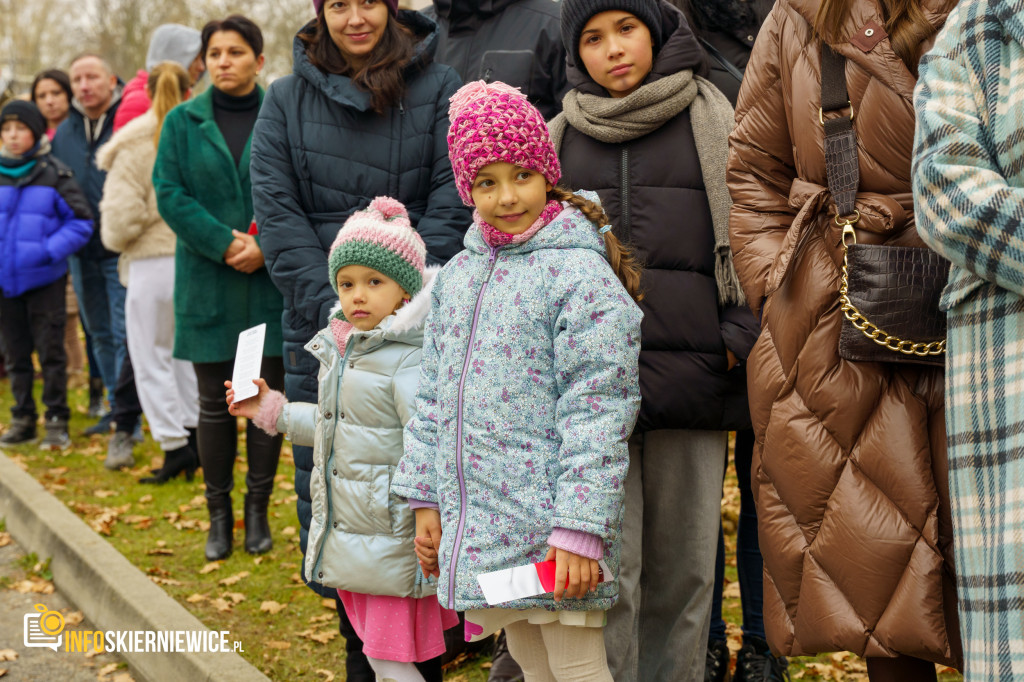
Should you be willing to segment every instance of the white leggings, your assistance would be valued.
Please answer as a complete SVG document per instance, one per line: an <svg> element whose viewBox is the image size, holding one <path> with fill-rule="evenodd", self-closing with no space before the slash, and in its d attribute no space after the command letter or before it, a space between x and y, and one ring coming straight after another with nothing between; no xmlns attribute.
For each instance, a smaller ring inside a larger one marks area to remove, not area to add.
<svg viewBox="0 0 1024 682"><path fill-rule="evenodd" d="M505 632L509 651L523 671L526 682L613 682L607 663L603 628L566 625L556 622L538 625L531 624L525 619L506 625Z"/></svg>
<svg viewBox="0 0 1024 682"><path fill-rule="evenodd" d="M366 658L376 675L378 682L425 682L414 663L408 662L406 663L368 657Z"/></svg>

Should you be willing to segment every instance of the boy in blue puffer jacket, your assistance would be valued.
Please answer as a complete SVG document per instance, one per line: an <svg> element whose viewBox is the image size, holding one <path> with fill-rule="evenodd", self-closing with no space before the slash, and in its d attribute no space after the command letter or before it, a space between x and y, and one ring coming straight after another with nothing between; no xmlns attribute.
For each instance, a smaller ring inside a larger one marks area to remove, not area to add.
<svg viewBox="0 0 1024 682"><path fill-rule="evenodd" d="M69 447L66 356L63 343L66 317L65 302L67 258L88 242L93 228L91 211L70 170L50 155L45 119L34 103L17 100L6 105L0 113L0 304L0 337L4 348L13 397L12 422L0 442L6 445L28 442L36 437L37 410L33 396L33 351L38 352L43 374L43 401L46 406L43 449L63 449Z"/></svg>

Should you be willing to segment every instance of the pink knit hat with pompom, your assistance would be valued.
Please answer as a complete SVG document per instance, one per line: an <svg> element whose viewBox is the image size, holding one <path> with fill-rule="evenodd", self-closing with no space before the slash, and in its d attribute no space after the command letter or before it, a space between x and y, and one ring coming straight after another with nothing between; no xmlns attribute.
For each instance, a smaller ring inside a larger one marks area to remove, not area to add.
<svg viewBox="0 0 1024 682"><path fill-rule="evenodd" d="M551 185L556 185L561 176L560 164L546 124L541 114L519 90L501 82L487 83L481 80L467 83L450 98L449 116L451 123L447 139L457 189L464 204L474 206L471 194L472 185L480 169L491 163L504 162L539 172Z"/></svg>

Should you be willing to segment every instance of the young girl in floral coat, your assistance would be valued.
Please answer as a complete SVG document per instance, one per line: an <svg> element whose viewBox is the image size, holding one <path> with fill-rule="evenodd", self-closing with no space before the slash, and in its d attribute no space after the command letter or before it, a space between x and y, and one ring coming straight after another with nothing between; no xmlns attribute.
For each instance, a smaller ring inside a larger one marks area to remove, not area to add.
<svg viewBox="0 0 1024 682"><path fill-rule="evenodd" d="M627 438L633 428L639 404L637 366L641 313L631 297L635 296L640 272L609 229L594 194L574 195L558 187L560 165L542 117L520 92L502 83L465 85L452 99L448 144L457 187L464 202L478 210L462 251L438 275L432 293L432 312L427 325L415 415L406 428L405 453L391 487L417 510L416 550L425 573L437 574L440 604L466 612L466 637L474 639L504 627L510 651L529 680L609 680L602 633L604 614L618 595L615 579L599 582L598 559L617 572L624 479L628 468ZM555 593L515 600L490 609L476 578L479 574L547 560L556 561Z"/></svg>

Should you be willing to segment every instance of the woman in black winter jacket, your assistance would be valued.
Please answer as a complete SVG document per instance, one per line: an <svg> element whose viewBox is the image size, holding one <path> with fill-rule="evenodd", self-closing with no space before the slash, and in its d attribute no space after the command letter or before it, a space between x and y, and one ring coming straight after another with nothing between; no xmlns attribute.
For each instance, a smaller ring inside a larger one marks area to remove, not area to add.
<svg viewBox="0 0 1024 682"><path fill-rule="evenodd" d="M759 326L744 302L732 264L728 240L729 196L723 180L733 113L726 97L706 80L706 55L679 10L663 0L562 0L562 34L568 57L570 91L563 101L563 114L550 123L554 139L559 140L563 177L570 187L597 190L617 237L633 246L645 266L640 379L642 402L637 426L630 440L630 469L627 481L619 602L609 611L605 640L615 680L700 680L705 664L727 431L750 426L744 372L737 367L755 342Z"/></svg>
<svg viewBox="0 0 1024 682"><path fill-rule="evenodd" d="M441 264L461 249L462 237L471 220L456 191L447 151L448 99L462 83L451 68L430 62L436 43L436 25L415 12L397 11L397 0L362 0L358 2L314 2L317 17L301 29L294 40L294 74L275 81L268 89L253 135L251 168L255 217L271 279L284 295L285 309L283 318L285 389L289 401L316 401L318 361L302 347L326 323L337 298L329 284L327 254L340 227L352 212L365 208L375 196L386 195L405 203L411 220L428 248L428 263ZM297 505L304 553L311 514L309 484L313 464L311 448L295 447ZM360 646L338 607L350 654L347 663L349 680L375 679L358 652ZM303 576L314 589L331 598L337 595ZM440 680L440 667L433 663L426 678Z"/></svg>

